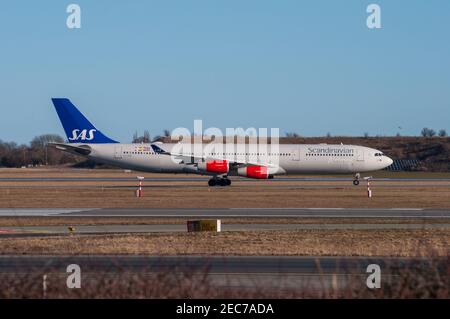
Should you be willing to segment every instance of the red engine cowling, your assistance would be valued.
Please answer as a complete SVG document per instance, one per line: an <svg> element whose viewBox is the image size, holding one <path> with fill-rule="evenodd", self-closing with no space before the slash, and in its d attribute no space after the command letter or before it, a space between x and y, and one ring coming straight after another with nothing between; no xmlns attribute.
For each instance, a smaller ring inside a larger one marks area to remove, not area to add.
<svg viewBox="0 0 450 319"><path fill-rule="evenodd" d="M208 160L210 161L203 162L198 164L198 169L202 171L213 173L222 174L224 174L228 173L229 169L229 164L227 160Z"/></svg>
<svg viewBox="0 0 450 319"><path fill-rule="evenodd" d="M250 178L259 179L266 179L270 178L268 170L269 169L265 166L248 166L244 167L238 168L238 175Z"/></svg>

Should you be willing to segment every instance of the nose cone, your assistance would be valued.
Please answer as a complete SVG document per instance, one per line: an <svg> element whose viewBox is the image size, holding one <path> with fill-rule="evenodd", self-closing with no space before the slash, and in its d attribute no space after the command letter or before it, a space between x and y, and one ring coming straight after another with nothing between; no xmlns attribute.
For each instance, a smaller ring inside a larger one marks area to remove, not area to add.
<svg viewBox="0 0 450 319"><path fill-rule="evenodd" d="M386 167L390 166L391 164L392 166L393 160L392 159L386 156L385 158L386 160Z"/></svg>

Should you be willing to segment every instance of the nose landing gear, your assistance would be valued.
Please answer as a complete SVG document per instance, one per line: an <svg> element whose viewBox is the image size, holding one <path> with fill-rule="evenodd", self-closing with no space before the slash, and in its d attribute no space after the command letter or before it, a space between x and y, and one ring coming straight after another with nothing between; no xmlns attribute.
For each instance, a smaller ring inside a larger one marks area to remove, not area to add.
<svg viewBox="0 0 450 319"><path fill-rule="evenodd" d="M354 177L353 184L353 185L358 186L360 183L359 178L360 180L360 173L356 173Z"/></svg>
<svg viewBox="0 0 450 319"><path fill-rule="evenodd" d="M231 180L226 177L219 178L217 177L213 177L215 178L211 178L208 182L208 185L212 187L213 186L230 186L231 184Z"/></svg>

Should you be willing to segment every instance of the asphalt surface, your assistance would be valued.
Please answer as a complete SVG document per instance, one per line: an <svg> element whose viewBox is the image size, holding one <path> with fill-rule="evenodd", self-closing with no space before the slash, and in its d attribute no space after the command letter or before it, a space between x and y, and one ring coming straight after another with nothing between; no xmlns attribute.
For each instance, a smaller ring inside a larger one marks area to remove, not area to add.
<svg viewBox="0 0 450 319"><path fill-rule="evenodd" d="M207 279L211 285L219 287L270 289L290 289L314 291L321 291L331 288L344 288L350 284L355 288L355 283L366 289L366 280L369 275L367 266L375 264L380 266L382 282L391 282L399 279L398 272L414 268L423 273L445 272L446 259L440 259L432 261L428 259L396 258L340 257L303 257L281 256L210 256L206 257L194 256L43 256L0 256L0 274L25 274L56 275L67 277L67 266L73 264L80 266L82 279L83 274L89 276L98 275L102 276L110 274L116 276L122 273L138 272L145 275L156 276L160 273L164 273L175 278L180 273L187 274L191 280L199 280L203 283Z"/></svg>
<svg viewBox="0 0 450 319"><path fill-rule="evenodd" d="M66 185L53 184L39 185L34 185L29 184L25 185L0 185L0 189L137 189L137 184L121 185L96 185L88 184ZM312 189L329 189L344 188L351 189L355 187L350 183L345 183L326 185L304 183L295 185L291 184L271 183L270 182L262 186L267 189L275 188L300 189L298 190ZM372 182L371 187L379 189L384 188L429 188L440 189L438 191L442 191L449 192L450 184L404 184L383 184L379 183L374 185ZM204 183L192 185L188 184L179 184L163 183L141 186L145 189L157 188L180 189L205 189L210 188L205 180ZM233 183L231 187L248 188L254 188L255 184ZM358 187L366 187L364 184ZM256 183L262 183L261 181Z"/></svg>
<svg viewBox="0 0 450 319"><path fill-rule="evenodd" d="M86 177L56 177L22 178L4 177L0 179L0 183L7 183L0 185L0 188L83 188L100 188L104 189L113 188L136 188L137 177L104 178ZM235 186L244 187L254 187L255 183L259 183L263 184L265 188L288 188L307 189L334 188L338 187L349 188L355 187L352 183L353 178L349 177L277 177L269 181L263 180L251 180L244 178L235 176L230 178ZM372 178L372 187L395 188L401 187L404 188L427 187L446 189L450 187L450 178ZM145 179L143 188L185 188L200 187L205 188L209 187L207 184L208 177L153 177ZM120 185L111 185L91 184L95 182L98 183L123 183ZM77 185L61 185L60 182L77 182ZM336 182L330 185L315 184L315 182ZM190 184L171 184L174 182L190 182ZM299 184L284 184L279 182L296 182ZM8 185L12 182L20 182L20 185ZM366 184L365 180L361 180L362 186ZM80 182L92 183L90 184L80 184ZM125 182L134 182L129 184L122 184ZM419 185L415 182L424 182ZM44 185L40 184L44 181Z"/></svg>
<svg viewBox="0 0 450 319"><path fill-rule="evenodd" d="M359 218L450 218L450 209L429 209L407 208L246 208L198 209L176 208L172 209L166 208L110 208L101 209L89 208L66 208L62 209L52 208L2 208L0 211L0 216L62 216L73 217L77 216L106 217L160 217L205 218L248 217L256 218L279 217L287 218L296 217Z"/></svg>
<svg viewBox="0 0 450 319"><path fill-rule="evenodd" d="M65 278L68 276L67 267L73 264L80 266L82 278L109 275L117 276L123 273L138 272L147 276L157 276L161 273L174 277L176 286L177 274L187 274L190 280L200 280L203 284L206 278L211 285L219 287L228 287L240 289L249 288L282 290L287 289L314 291L323 291L330 288L336 289L350 286L355 290L355 284L366 290L366 280L371 272L367 266L375 264L381 267L381 282L391 282L402 278L398 275L408 269L415 269L424 275L428 273L433 274L440 273L444 274L448 260L441 258L432 260L425 258L366 257L325 257L303 256L135 256L110 256L106 255L74 256L13 256L5 255L0 257L0 275L30 274L34 276L53 275Z"/></svg>
<svg viewBox="0 0 450 319"><path fill-rule="evenodd" d="M67 182L74 181L78 182L82 181L97 182L114 182L137 181L136 177L105 178L83 177L51 177L29 178L14 178L5 177L0 178L0 182ZM269 181L271 182L284 181L282 182L291 181L313 181L322 182L345 181L352 182L353 178L349 177L282 177L277 177ZM372 178L371 181L381 181L404 182L418 182L422 181L427 182L450 182L450 178ZM177 182L189 181L206 182L209 178L193 177L157 177L145 178L145 181L156 182L160 181ZM246 178L236 177L230 177L234 181L249 181L258 182L258 180L250 180Z"/></svg>
<svg viewBox="0 0 450 319"><path fill-rule="evenodd" d="M367 257L321 257L307 256L303 257L291 256L168 256L109 256L105 255L99 256L6 256L0 256L0 273L24 273L39 270L53 270L65 272L68 264L78 264L83 270L90 271L112 272L125 271L136 271L157 272L175 269L179 271L189 271L207 269L209 273L301 273L305 274L345 272L365 274L368 265L377 264L389 271L386 266L393 266L404 267L419 264L425 265L431 261L423 258Z"/></svg>

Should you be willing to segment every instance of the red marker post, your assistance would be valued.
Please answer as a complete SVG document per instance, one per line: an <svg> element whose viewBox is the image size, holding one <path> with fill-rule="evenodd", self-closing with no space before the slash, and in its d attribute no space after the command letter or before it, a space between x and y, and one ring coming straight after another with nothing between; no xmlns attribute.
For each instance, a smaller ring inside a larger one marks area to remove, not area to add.
<svg viewBox="0 0 450 319"><path fill-rule="evenodd" d="M139 176L137 178L139 182L139 185L137 190L136 191L136 197L143 197L143 188L142 190L144 178L145 177Z"/></svg>
<svg viewBox="0 0 450 319"><path fill-rule="evenodd" d="M372 190L370 188L370 181L372 177L367 177L365 178L367 181L367 197L370 198L372 197Z"/></svg>

